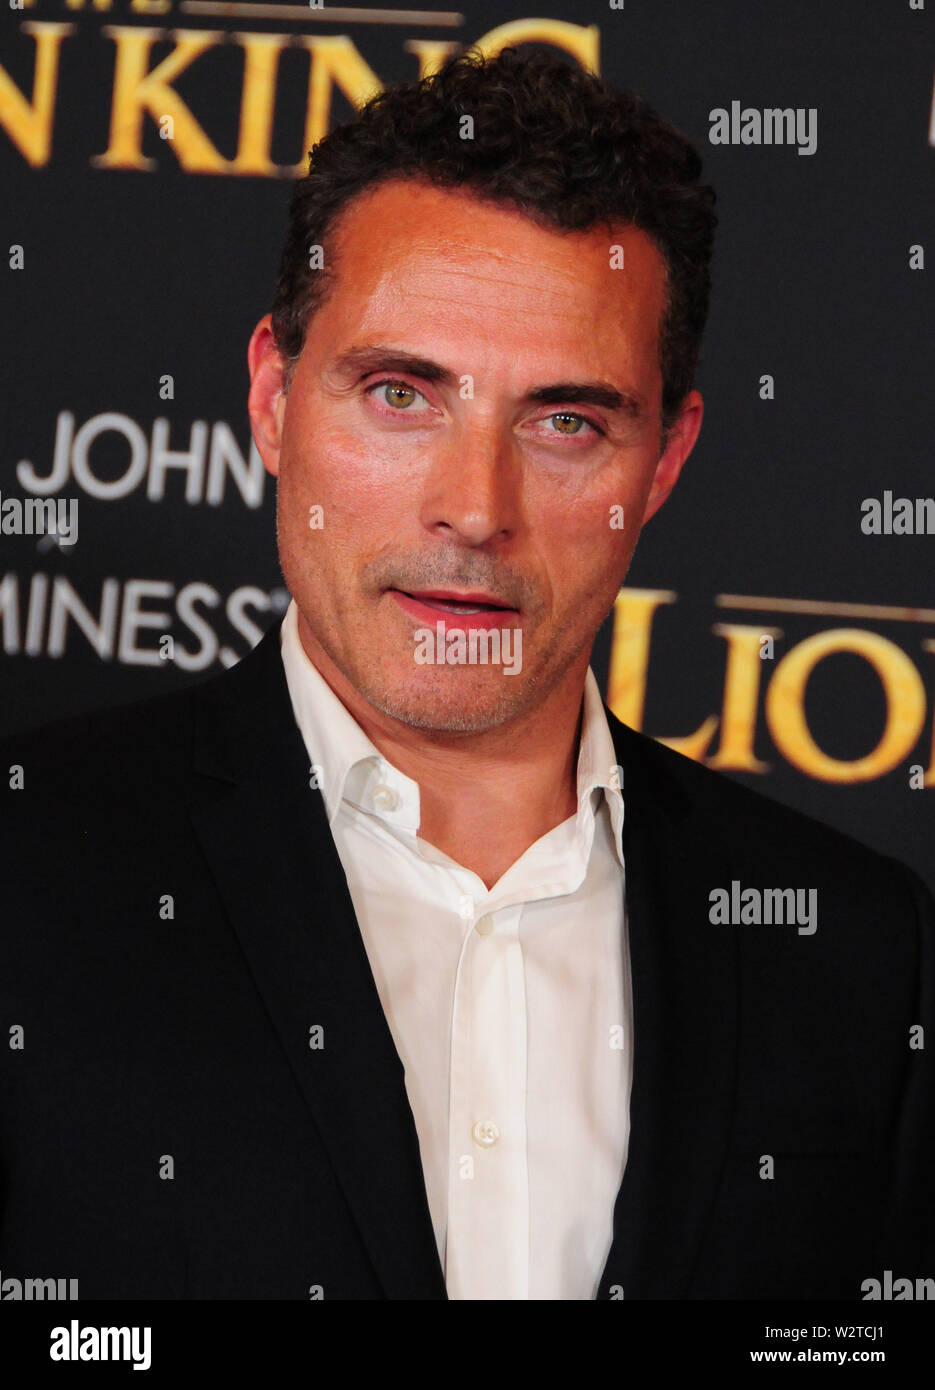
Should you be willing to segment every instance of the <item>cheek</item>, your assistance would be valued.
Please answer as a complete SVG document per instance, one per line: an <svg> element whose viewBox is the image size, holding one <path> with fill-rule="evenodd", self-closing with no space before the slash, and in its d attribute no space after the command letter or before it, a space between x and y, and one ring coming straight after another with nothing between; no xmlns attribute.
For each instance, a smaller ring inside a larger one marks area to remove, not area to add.
<svg viewBox="0 0 935 1390"><path fill-rule="evenodd" d="M401 507L408 496L411 505L413 477L399 462L376 450L373 444L357 435L333 425L307 434L296 444L297 430L284 457L279 487L282 507L291 529L306 527L309 505L319 505L323 512L323 529L330 530L334 539L352 532L359 536L381 530L390 535L389 525L398 526Z"/></svg>
<svg viewBox="0 0 935 1390"><path fill-rule="evenodd" d="M572 503L548 509L531 520L530 533L542 567L549 577L555 612L560 622L578 630L589 630L599 623L612 605L623 582L638 535L639 500L634 496L631 502L617 491L603 489L600 495L585 499L581 495Z"/></svg>
<svg viewBox="0 0 935 1390"><path fill-rule="evenodd" d="M572 570L595 573L616 568L632 550L638 533L639 500L623 493L604 489L599 495L569 499L539 511L538 516L530 518L532 534L550 538L548 547L559 564L567 563Z"/></svg>

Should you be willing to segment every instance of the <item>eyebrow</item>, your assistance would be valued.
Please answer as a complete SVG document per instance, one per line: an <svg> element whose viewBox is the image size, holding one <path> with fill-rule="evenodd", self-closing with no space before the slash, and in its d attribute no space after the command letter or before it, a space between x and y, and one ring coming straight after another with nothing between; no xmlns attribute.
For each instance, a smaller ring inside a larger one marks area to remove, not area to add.
<svg viewBox="0 0 935 1390"><path fill-rule="evenodd" d="M461 381L456 373L438 363L394 347L375 344L352 347L328 362L328 369L343 376L355 373L367 374L383 371L403 371L427 381L456 388ZM613 412L619 412L633 420L643 420L646 414L646 400L635 391L621 390L607 382L589 380L550 383L532 388L523 399L534 404L589 404Z"/></svg>

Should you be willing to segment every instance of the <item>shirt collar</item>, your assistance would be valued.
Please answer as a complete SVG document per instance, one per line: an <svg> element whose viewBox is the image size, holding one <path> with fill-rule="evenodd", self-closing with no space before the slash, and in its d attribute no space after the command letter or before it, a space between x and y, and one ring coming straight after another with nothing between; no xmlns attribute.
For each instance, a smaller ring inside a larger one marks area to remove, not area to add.
<svg viewBox="0 0 935 1390"><path fill-rule="evenodd" d="M316 775L323 798L329 826L333 826L342 798L403 828L417 831L419 822L419 792L417 783L389 764L334 692L305 652L298 631L298 610L294 599L290 601L280 629L281 652L293 711L309 757L310 773ZM378 794L387 790L394 795Z"/></svg>
<svg viewBox="0 0 935 1390"><path fill-rule="evenodd" d="M596 677L590 665L586 673L577 775L578 808L577 813L577 830L579 839L586 835L586 848L589 852L593 831L594 803L600 804L592 793L602 791L610 813L616 854L623 867L622 830L624 815L623 787L624 783L623 769L617 762L617 755Z"/></svg>
<svg viewBox="0 0 935 1390"><path fill-rule="evenodd" d="M298 608L292 598L280 628L281 653L294 715L309 757L310 777L315 774L331 827L343 800L415 834L420 824L419 786L385 759L327 683L305 651L298 633ZM610 812L617 856L622 866L623 778L596 678L589 666L585 680L577 777L576 839L587 854L593 840L596 793L602 791Z"/></svg>

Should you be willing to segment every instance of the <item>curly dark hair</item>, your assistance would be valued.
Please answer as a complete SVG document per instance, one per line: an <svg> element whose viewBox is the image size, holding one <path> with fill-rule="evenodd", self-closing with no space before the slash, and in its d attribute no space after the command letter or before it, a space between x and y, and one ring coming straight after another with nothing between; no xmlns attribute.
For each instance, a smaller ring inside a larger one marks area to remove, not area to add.
<svg viewBox="0 0 935 1390"><path fill-rule="evenodd" d="M335 128L309 152L309 172L295 185L272 312L273 337L285 363L286 391L303 345L309 318L323 302L334 277L334 255L325 238L353 196L384 181L399 177L426 180L440 187L467 187L480 198L512 206L546 229L586 230L597 224L630 223L655 242L666 263L666 300L660 332L660 364L663 381L661 424L664 439L694 379L708 307L716 196L712 187L698 183L702 159L689 139L659 116L639 94L613 92L597 76L548 53L507 48L491 59L472 48L451 58L435 73L418 81L396 85L372 97L352 120ZM319 245L324 249L324 268L309 269L309 247ZM473 117L473 139L459 138L461 117Z"/></svg>

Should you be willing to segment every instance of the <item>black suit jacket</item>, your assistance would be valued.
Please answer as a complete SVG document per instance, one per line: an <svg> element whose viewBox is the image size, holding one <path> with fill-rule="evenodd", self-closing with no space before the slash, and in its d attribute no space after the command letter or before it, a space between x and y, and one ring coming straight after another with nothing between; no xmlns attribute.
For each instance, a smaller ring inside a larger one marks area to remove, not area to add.
<svg viewBox="0 0 935 1390"><path fill-rule="evenodd" d="M1 1276L78 1278L80 1298L252 1298L445 1299L402 1066L379 1001L339 860L291 710L275 627L238 666L192 689L16 735L0 744L3 802L0 956L0 1270ZM626 891L636 1021L630 1148L599 1298L860 1298L863 1279L934 1275L930 1189L933 1164L933 922L931 898L911 870L668 750L608 717L624 775ZM801 936L794 925L712 925L709 893L736 880L744 886L818 889L818 931ZM924 1050L910 1048L910 1028L928 1024ZM8 789L9 767L23 766L23 789ZM312 1027L322 1027L324 1047L309 1047Z"/></svg>

